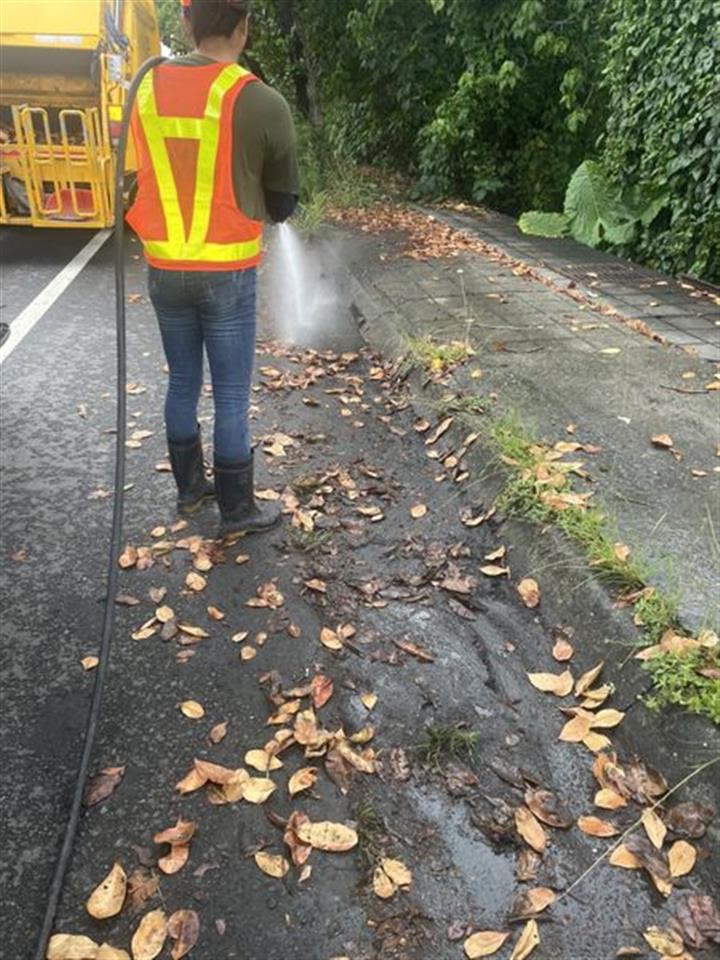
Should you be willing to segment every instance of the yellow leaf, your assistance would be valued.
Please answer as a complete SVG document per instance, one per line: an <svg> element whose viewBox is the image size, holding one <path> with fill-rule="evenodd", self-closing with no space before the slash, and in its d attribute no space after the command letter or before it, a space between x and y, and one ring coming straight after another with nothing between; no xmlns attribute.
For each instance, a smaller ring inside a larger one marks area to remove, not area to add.
<svg viewBox="0 0 720 960"><path fill-rule="evenodd" d="M162 909L157 909L150 912L143 917L132 938L131 947L133 960L154 960L162 951L167 935L167 926L166 915Z"/></svg>
<svg viewBox="0 0 720 960"><path fill-rule="evenodd" d="M99 948L98 944L88 937L82 935L60 934L54 934L50 939L46 956L47 960L96 960Z"/></svg>
<svg viewBox="0 0 720 960"><path fill-rule="evenodd" d="M377 866L374 871L373 876L373 891L380 899L390 899L397 891L397 886L392 880L384 871L381 866Z"/></svg>
<svg viewBox="0 0 720 960"><path fill-rule="evenodd" d="M207 579L195 571L190 571L185 578L185 585L191 590L195 592L201 592L207 587Z"/></svg>
<svg viewBox="0 0 720 960"><path fill-rule="evenodd" d="M468 960L476 960L494 955L503 945L509 936L510 933L494 931L479 931L470 936L464 943L464 950Z"/></svg>
<svg viewBox="0 0 720 960"><path fill-rule="evenodd" d="M246 752L244 762L249 766L261 772L266 772L276 770L282 768L283 764L277 757L265 750L253 749Z"/></svg>
<svg viewBox="0 0 720 960"><path fill-rule="evenodd" d="M591 730L582 740L582 742L592 753L598 753L612 746L611 741L605 735L599 734Z"/></svg>
<svg viewBox="0 0 720 960"><path fill-rule="evenodd" d="M225 613L215 606L210 605L207 607L207 611L209 618L215 621L221 621L225 619Z"/></svg>
<svg viewBox="0 0 720 960"><path fill-rule="evenodd" d="M83 657L81 661L81 664L84 670L88 671L98 666L99 662L99 657L90 655L89 656Z"/></svg>
<svg viewBox="0 0 720 960"><path fill-rule="evenodd" d="M358 842L358 835L354 829L339 823L327 821L301 823L296 832L300 841L320 850L331 852L345 852L355 847Z"/></svg>
<svg viewBox="0 0 720 960"><path fill-rule="evenodd" d="M600 808L613 810L625 806L627 803L626 799L610 788L601 788L595 795L594 804Z"/></svg>
<svg viewBox="0 0 720 960"><path fill-rule="evenodd" d="M378 699L377 694L368 692L360 695L360 700L369 712L375 707Z"/></svg>
<svg viewBox="0 0 720 960"><path fill-rule="evenodd" d="M642 865L635 855L622 843L610 854L608 862L612 865L626 869L641 869Z"/></svg>
<svg viewBox="0 0 720 960"><path fill-rule="evenodd" d="M650 926L643 932L643 937L653 950L662 955L663 959L675 957L680 957L684 952L684 946L682 938L676 931L664 930L656 926Z"/></svg>
<svg viewBox="0 0 720 960"><path fill-rule="evenodd" d="M253 659L257 656L257 652L256 648L251 645L247 644L241 647L240 652L240 659L246 662Z"/></svg>
<svg viewBox="0 0 720 960"><path fill-rule="evenodd" d="M409 886L412 881L412 873L402 861L390 858L383 858L380 862L380 866L387 875L398 887Z"/></svg>
<svg viewBox="0 0 720 960"><path fill-rule="evenodd" d="M585 691L591 687L603 669L604 661L602 661L583 674L578 680L575 687L575 694L578 696L583 695Z"/></svg>
<svg viewBox="0 0 720 960"><path fill-rule="evenodd" d="M583 716L575 716L565 724L560 733L559 739L565 742L580 742L584 740L590 732L590 724L588 719Z"/></svg>
<svg viewBox="0 0 720 960"><path fill-rule="evenodd" d="M515 809L515 825L518 833L532 849L539 853L544 851L548 842L548 837L543 827L531 811L526 806L521 806Z"/></svg>
<svg viewBox="0 0 720 960"><path fill-rule="evenodd" d="M591 729L600 728L614 728L622 721L625 715L624 712L613 709L604 709L595 714L590 721L590 725Z"/></svg>
<svg viewBox="0 0 720 960"><path fill-rule="evenodd" d="M300 769L292 775L288 783L288 790L291 796L295 796L298 793L311 788L316 783L317 777L317 767L307 767Z"/></svg>
<svg viewBox="0 0 720 960"><path fill-rule="evenodd" d="M578 818L577 824L580 830L589 835L597 837L609 837L617 835L619 831L615 825L598 817L592 816L582 816Z"/></svg>
<svg viewBox="0 0 720 960"><path fill-rule="evenodd" d="M661 850L668 829L655 811L651 809L645 809L642 815L642 823L648 837L653 845L657 850Z"/></svg>
<svg viewBox="0 0 720 960"><path fill-rule="evenodd" d="M112 946L104 942L100 947L96 955L95 960L130 960L130 955L125 950L112 947Z"/></svg>
<svg viewBox="0 0 720 960"><path fill-rule="evenodd" d="M242 795L244 800L254 804L263 804L276 789L276 785L271 779L250 777L242 783Z"/></svg>
<svg viewBox="0 0 720 960"><path fill-rule="evenodd" d="M287 873L290 866L288 862L283 856L270 854L263 851L258 851L254 857L255 861L260 870L269 876L276 878L283 878Z"/></svg>
<svg viewBox="0 0 720 960"><path fill-rule="evenodd" d="M322 628L320 634L320 641L326 648L337 651L343 648L343 643L337 633L329 628Z"/></svg>
<svg viewBox="0 0 720 960"><path fill-rule="evenodd" d="M202 628L188 624L182 623L178 623L178 629L185 635L198 639L205 639L210 637L209 633Z"/></svg>
<svg viewBox="0 0 720 960"><path fill-rule="evenodd" d="M506 547L503 545L498 548L485 555L484 559L492 562L493 561L501 559L505 556L506 552Z"/></svg>
<svg viewBox="0 0 720 960"><path fill-rule="evenodd" d="M525 960L540 942L537 923L534 919L528 921L513 949L510 960Z"/></svg>
<svg viewBox="0 0 720 960"><path fill-rule="evenodd" d="M159 622L166 623L174 619L175 615L173 609L166 605L164 605L157 608L155 612L155 616Z"/></svg>
<svg viewBox="0 0 720 960"><path fill-rule="evenodd" d="M574 681L572 675L569 670L565 670L562 674L544 673L528 673L527 675L530 682L536 689L553 694L559 697L567 696L572 690Z"/></svg>
<svg viewBox="0 0 720 960"><path fill-rule="evenodd" d="M86 904L86 909L89 914L96 919L104 919L115 916L121 911L126 897L127 880L125 872L121 864L115 863L105 878L93 891Z"/></svg>
<svg viewBox="0 0 720 960"><path fill-rule="evenodd" d="M198 701L192 700L186 700L180 704L180 709L183 715L191 719L200 719L205 715L205 711L202 705Z"/></svg>
<svg viewBox="0 0 720 960"><path fill-rule="evenodd" d="M480 567L481 572L487 576L493 577L497 577L509 575L510 571L509 568L493 564L489 564Z"/></svg>
<svg viewBox="0 0 720 960"><path fill-rule="evenodd" d="M668 853L668 860L671 877L676 878L684 876L691 872L695 865L697 857L697 852L693 845L683 840L677 840L671 847Z"/></svg>
<svg viewBox="0 0 720 960"><path fill-rule="evenodd" d="M526 607L531 609L537 607L540 601L540 589L537 581L532 578L523 578L518 585L517 591Z"/></svg>

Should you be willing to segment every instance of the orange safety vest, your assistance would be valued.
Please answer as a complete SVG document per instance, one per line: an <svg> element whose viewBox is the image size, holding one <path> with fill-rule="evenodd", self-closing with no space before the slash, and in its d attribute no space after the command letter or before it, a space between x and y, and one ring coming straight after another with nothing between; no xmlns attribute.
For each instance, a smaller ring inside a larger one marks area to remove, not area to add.
<svg viewBox="0 0 720 960"><path fill-rule="evenodd" d="M240 66L220 63L191 67L169 63L151 70L140 83L132 119L132 130L138 155L138 193L127 219L142 241L147 261L158 268L184 270L238 270L255 266L261 257L262 223L246 216L236 205L232 173L233 112L236 99L247 84L258 79Z"/></svg>

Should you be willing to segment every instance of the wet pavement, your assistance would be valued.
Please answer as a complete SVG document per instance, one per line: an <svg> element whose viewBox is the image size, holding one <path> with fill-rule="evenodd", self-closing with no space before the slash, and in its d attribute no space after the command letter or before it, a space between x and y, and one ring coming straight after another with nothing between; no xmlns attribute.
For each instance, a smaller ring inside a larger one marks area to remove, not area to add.
<svg viewBox="0 0 720 960"><path fill-rule="evenodd" d="M535 611L519 602L513 544L497 517L469 529L459 519L462 508L487 509L490 500L480 478L463 489L427 453L439 445L416 429L415 399L366 348L349 312L340 311L334 336L310 351L277 346L264 316L252 429L262 451L258 486L284 498L285 526L214 553L202 592L185 586L193 566L188 537L213 538L217 519L211 506L176 531L172 480L160 466L166 455L162 428L163 360L135 244L128 250L130 433L142 431L128 454L126 540L136 546L156 546L152 567L123 572L116 638L93 770L122 765L127 771L116 793L84 814L56 928L127 949L140 915L152 908L197 910L202 933L191 955L198 960L332 960L447 960L463 957L462 937L476 928L513 931L498 957L507 960L524 922L514 919L513 898L528 885L566 890L609 842L572 830L556 830L533 881L515 879L520 845L512 820L530 782L556 792L573 817L598 812L626 828L640 813L633 804L609 816L593 807L592 755L584 746L557 740L565 720L555 699L530 687L525 672L559 669L551 655L553 628L560 623L576 638L571 668L576 677L603 658L617 691L606 705L629 711L611 737L623 758L638 751L674 784L718 752L706 729L675 715L648 715L607 643L624 630L589 594L584 607L548 592ZM79 661L97 651L111 510L114 342L110 251L102 251L3 365L2 454L3 738L3 944L14 960L30 956L72 786L92 680ZM266 696L306 684L318 672L333 679L334 694L317 714L324 729L352 735L372 726L377 773L329 774L322 757L305 760L297 746L283 754L275 792L266 805L210 804L207 787L182 797L173 789L197 756L234 769L277 730L266 719L277 707ZM541 918L538 959L610 960L622 946L642 946L642 929L667 918L684 894L711 890L719 884L716 823L697 848L713 852L664 901L639 872L603 866ZM257 849L284 853L280 821L296 809L313 819L356 824L362 843L353 853L311 853L312 874L301 882L294 869L282 880L263 875L252 858ZM160 890L136 913L129 903L115 920L94 921L83 905L115 861L160 878ZM181 816L198 824L187 865L170 877L157 870L157 857L167 851L151 838ZM414 874L410 888L383 902L371 892L366 867L383 855L401 859ZM474 755L430 761L421 748L428 728L451 728L478 732ZM210 636L193 643L187 633L132 638L162 602L172 607L177 622L202 627ZM290 800L287 774L309 763L319 767L315 788ZM507 548L513 578L483 576L480 567L500 545ZM675 798L711 801L717 778L710 769ZM355 628L338 652L320 644L320 632L343 623ZM283 596L269 607L246 605L271 580ZM177 707L189 699L204 705L203 719L189 720ZM207 737L211 727L227 721L227 736L214 746ZM212 402L205 396L201 413L208 436ZM371 710L359 697L370 691L378 696ZM420 503L429 509L415 520L409 510ZM249 644L256 656L244 661L238 651ZM161 602L149 593L166 588Z"/></svg>

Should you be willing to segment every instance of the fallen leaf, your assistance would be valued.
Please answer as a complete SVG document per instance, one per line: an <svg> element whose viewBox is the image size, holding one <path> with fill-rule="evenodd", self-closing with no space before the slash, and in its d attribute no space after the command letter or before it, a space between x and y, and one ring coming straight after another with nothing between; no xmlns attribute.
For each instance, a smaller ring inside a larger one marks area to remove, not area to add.
<svg viewBox="0 0 720 960"><path fill-rule="evenodd" d="M247 563L250 559L250 555L246 554L238 554L235 558L235 564L241 565Z"/></svg>
<svg viewBox="0 0 720 960"><path fill-rule="evenodd" d="M257 656L257 649L251 645L243 645L240 650L240 659L245 662L249 661L253 659Z"/></svg>
<svg viewBox="0 0 720 960"><path fill-rule="evenodd" d="M552 889L545 887L535 887L523 891L514 899L510 911L513 919L526 919L543 911L555 901L556 895Z"/></svg>
<svg viewBox="0 0 720 960"><path fill-rule="evenodd" d="M525 960L540 942L540 938L538 932L537 922L533 919L528 921L513 949L510 960Z"/></svg>
<svg viewBox="0 0 720 960"><path fill-rule="evenodd" d="M509 936L508 932L488 931L478 931L466 939L463 945L466 956L469 960L479 960L479 958L488 957L493 955L499 951Z"/></svg>
<svg viewBox="0 0 720 960"><path fill-rule="evenodd" d="M698 839L705 835L707 827L715 813L714 807L702 804L695 801L688 801L674 805L666 814L665 821L669 829L678 836L694 839Z"/></svg>
<svg viewBox="0 0 720 960"><path fill-rule="evenodd" d="M138 868L129 876L127 884L129 902L134 913L140 912L144 907L146 902L156 895L159 889L159 877L155 874L140 868Z"/></svg>
<svg viewBox="0 0 720 960"><path fill-rule="evenodd" d="M566 638L562 636L558 636L553 646L552 652L553 658L559 662L565 662L571 659L574 653L574 648Z"/></svg>
<svg viewBox="0 0 720 960"><path fill-rule="evenodd" d="M280 879L286 875L290 868L288 861L283 856L270 854L264 851L260 851L254 854L255 862L261 871L267 875L274 878Z"/></svg>
<svg viewBox="0 0 720 960"><path fill-rule="evenodd" d="M201 592L207 587L207 579L195 571L189 571L185 579L185 584L192 592Z"/></svg>
<svg viewBox="0 0 720 960"><path fill-rule="evenodd" d="M642 823L649 839L657 850L661 850L667 831L667 827L655 811L651 809L645 809L642 814Z"/></svg>
<svg viewBox="0 0 720 960"><path fill-rule="evenodd" d="M569 670L565 670L562 674L544 673L528 673L527 676L529 681L536 689L553 694L559 697L565 697L572 691L574 682L573 676Z"/></svg>
<svg viewBox="0 0 720 960"><path fill-rule="evenodd" d="M489 564L480 567L481 572L485 575L491 577L509 576L510 572L509 567L505 567L493 564Z"/></svg>
<svg viewBox="0 0 720 960"><path fill-rule="evenodd" d="M104 800L113 793L122 780L126 768L122 766L120 767L111 767L103 769L100 773L91 778L86 785L83 798L83 803L87 808Z"/></svg>
<svg viewBox="0 0 720 960"><path fill-rule="evenodd" d="M630 555L630 548L625 544L621 542L617 542L613 544L613 554L616 560L617 560L621 563L625 563L628 559Z"/></svg>
<svg viewBox="0 0 720 960"><path fill-rule="evenodd" d="M317 767L306 767L300 769L290 777L288 784L288 790L291 797L303 791L312 788L317 781Z"/></svg>
<svg viewBox="0 0 720 960"><path fill-rule="evenodd" d="M411 517L415 519L419 519L423 517L427 514L428 510L427 506L422 503L417 503L410 508L410 513Z"/></svg>
<svg viewBox="0 0 720 960"><path fill-rule="evenodd" d="M130 960L130 955L125 950L113 947L107 943L103 943L100 947L95 957L95 960Z"/></svg>
<svg viewBox="0 0 720 960"><path fill-rule="evenodd" d="M578 680L575 686L575 692L576 696L583 695L585 691L591 687L603 669L604 661L602 661L583 674Z"/></svg>
<svg viewBox="0 0 720 960"><path fill-rule="evenodd" d="M163 624L173 620L175 617L174 610L170 607L165 605L157 608L155 612L155 616L158 621Z"/></svg>
<svg viewBox="0 0 720 960"><path fill-rule="evenodd" d="M207 608L207 613L210 619L217 622L221 621L225 619L225 613L215 606L209 605Z"/></svg>
<svg viewBox="0 0 720 960"><path fill-rule="evenodd" d="M80 662L84 670L88 671L93 669L97 667L99 663L99 657L90 655L82 658Z"/></svg>
<svg viewBox="0 0 720 960"><path fill-rule="evenodd" d="M379 865L374 869L372 885L374 894L382 899L390 899L397 891L397 886L387 875Z"/></svg>
<svg viewBox="0 0 720 960"><path fill-rule="evenodd" d="M540 589L537 581L532 578L523 578L517 586L517 591L526 607L532 609L538 606L540 602Z"/></svg>
<svg viewBox="0 0 720 960"><path fill-rule="evenodd" d="M670 930L664 930L656 926L650 926L643 933L643 937L653 950L662 955L663 959L673 957L678 957L684 953L684 946L682 938L677 932Z"/></svg>
<svg viewBox="0 0 720 960"><path fill-rule="evenodd" d="M527 788L525 795L525 801L528 807L537 819L555 828L566 829L572 825L573 818L569 811L556 795L550 791L542 788Z"/></svg>
<svg viewBox="0 0 720 960"><path fill-rule="evenodd" d="M548 842L548 836L538 820L527 807L521 806L516 809L514 814L516 830L522 839L535 851L541 853L545 850Z"/></svg>
<svg viewBox="0 0 720 960"><path fill-rule="evenodd" d="M625 712L613 709L604 709L595 714L590 721L590 725L591 729L600 728L615 728L624 718Z"/></svg>
<svg viewBox="0 0 720 960"><path fill-rule="evenodd" d="M322 628L320 632L320 642L327 648L336 651L343 649L343 642L336 632L329 628Z"/></svg>
<svg viewBox="0 0 720 960"><path fill-rule="evenodd" d="M183 715L191 719L201 719L205 714L204 708L198 701L192 700L187 700L181 703L179 707Z"/></svg>
<svg viewBox="0 0 720 960"><path fill-rule="evenodd" d="M279 759L267 750L254 749L246 752L244 761L247 765L260 772L266 772L281 769L284 765Z"/></svg>
<svg viewBox="0 0 720 960"><path fill-rule="evenodd" d="M197 943L200 928L199 917L196 911L189 909L182 909L174 912L167 921L167 930L169 938L175 941L171 954L172 960L180 960L188 954Z"/></svg>
<svg viewBox="0 0 720 960"><path fill-rule="evenodd" d="M409 886L412 881L412 873L401 860L389 858L384 858L380 861L380 865L383 870L398 887Z"/></svg>
<svg viewBox="0 0 720 960"><path fill-rule="evenodd" d="M127 878L121 863L115 863L105 878L92 892L86 904L86 910L94 919L106 919L117 915L121 911L126 898L127 886Z"/></svg>
<svg viewBox="0 0 720 960"><path fill-rule="evenodd" d="M209 738L213 744L218 744L224 739L227 733L228 723L226 722L221 722L212 727L209 734Z"/></svg>
<svg viewBox="0 0 720 960"><path fill-rule="evenodd" d="M684 876L691 872L695 865L697 857L697 851L693 845L684 840L677 840L670 848L668 852L668 863L671 876L675 878Z"/></svg>
<svg viewBox="0 0 720 960"><path fill-rule="evenodd" d="M358 835L354 829L343 824L327 821L299 823L296 831L299 839L315 849L331 852L345 852L355 847L358 842Z"/></svg>
<svg viewBox="0 0 720 960"><path fill-rule="evenodd" d="M318 710L326 704L332 696L333 692L333 682L331 678L321 674L316 674L311 681L311 694L314 708Z"/></svg>
<svg viewBox="0 0 720 960"><path fill-rule="evenodd" d="M611 865L627 869L641 869L642 865L638 859L624 844L621 844L613 850L608 859L608 861Z"/></svg>
<svg viewBox="0 0 720 960"><path fill-rule="evenodd" d="M138 553L137 548L130 544L127 544L123 552L118 559L119 566L123 569L128 569L136 565L138 558Z"/></svg>
<svg viewBox="0 0 720 960"><path fill-rule="evenodd" d="M46 956L47 960L96 960L99 946L96 942L83 935L61 934L55 934L50 938Z"/></svg>
<svg viewBox="0 0 720 960"><path fill-rule="evenodd" d="M597 837L609 837L617 835L619 831L615 825L598 817L592 816L582 816L577 819L577 824L580 830L589 835Z"/></svg>
<svg viewBox="0 0 720 960"><path fill-rule="evenodd" d="M672 448L674 445L672 437L668 434L656 434L651 437L652 444L658 447L668 449Z"/></svg>
<svg viewBox="0 0 720 960"><path fill-rule="evenodd" d="M564 725L559 735L559 739L565 742L581 742L586 738L590 732L590 722L588 718L580 715L581 716L575 716Z"/></svg>
<svg viewBox="0 0 720 960"><path fill-rule="evenodd" d="M604 809L614 810L626 806L627 802L625 798L610 788L602 788L595 794L594 801L595 805Z"/></svg>
<svg viewBox="0 0 720 960"><path fill-rule="evenodd" d="M150 912L143 917L131 940L131 949L133 960L154 960L162 951L167 935L167 922L165 912L161 909L157 909Z"/></svg>
<svg viewBox="0 0 720 960"><path fill-rule="evenodd" d="M709 895L699 894L690 894L677 904L672 922L687 944L696 949L704 949L709 942L720 943L720 913L716 904Z"/></svg>
<svg viewBox="0 0 720 960"><path fill-rule="evenodd" d="M410 641L396 639L393 641L395 645L405 652L424 662L434 662L435 658L434 656L416 644Z"/></svg>
<svg viewBox="0 0 720 960"><path fill-rule="evenodd" d="M243 783L242 790L242 796L244 800L254 804L263 804L276 789L276 785L271 779L250 777Z"/></svg>
<svg viewBox="0 0 720 960"><path fill-rule="evenodd" d="M376 694L371 692L368 692L360 694L360 699L363 704L368 711L372 711L377 703L378 698Z"/></svg>

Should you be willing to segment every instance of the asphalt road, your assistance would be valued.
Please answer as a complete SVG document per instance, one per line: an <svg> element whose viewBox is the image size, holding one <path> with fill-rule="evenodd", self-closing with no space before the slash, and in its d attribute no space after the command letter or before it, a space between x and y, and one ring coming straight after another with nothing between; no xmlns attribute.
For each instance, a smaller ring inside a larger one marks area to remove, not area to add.
<svg viewBox="0 0 720 960"><path fill-rule="evenodd" d="M502 529L488 523L470 530L458 521L458 509L470 501L449 485L414 427L409 399L390 389L370 357L338 355L362 346L348 315L339 310L336 328L318 347L336 352L318 355L260 347L255 437L291 437L284 455L262 455L260 485L281 492L291 487L307 511L316 511L317 535L307 537L288 526L229 548L207 575L208 585L199 595L184 587L190 557L181 547L156 559L151 569L123 574L122 590L140 602L118 608L115 649L93 769L123 765L128 772L114 796L85 813L56 928L127 948L139 917L127 907L116 921L91 921L84 900L117 859L130 871L152 868L164 850L151 837L183 816L199 824L189 864L175 876L161 876L161 893L144 906L198 910L202 934L192 960L380 960L451 960L463 954L447 928L505 929L515 893L515 844L489 842L485 826L514 833L506 815L522 798L510 782L521 769L569 804L573 817L592 812L593 783L588 752L557 741L558 709L527 684L526 670L552 670L550 624L522 605L508 580L477 575L484 556L502 544ZM4 819L1 874L3 956L29 958L70 797L92 680L79 662L98 648L111 506L114 350L111 249L106 245L3 363L0 410L2 442L2 717L0 806ZM318 783L306 800L288 800L284 778L270 807L282 817L299 807L314 818L363 823L365 854L398 856L413 870L413 886L386 903L369 894L360 857L314 852L310 880L266 878L251 859L259 848L282 852L282 835L260 807L209 805L204 789L181 799L172 789L198 755L233 768L271 736L260 678L275 670L286 689L306 681L318 670L333 678L336 693L320 714L327 730L357 731L371 723L384 758L380 777L357 774L346 796L327 778L320 760L287 759L290 770L309 762L320 767ZM150 431L128 454L127 541L151 545L151 529L174 522L172 482L154 467L165 455L162 423L163 361L136 244L128 244L130 430ZM541 924L542 956L562 960L605 960L623 946L642 944L639 932L664 914L659 898L633 871L607 869L562 903L557 922ZM3 269L4 319L11 322L88 239L62 233L5 235L0 240L7 254ZM423 764L418 749L426 726L460 723L480 733L471 769ZM535 882L562 890L597 856L600 841L574 830L556 838ZM195 645L130 636L156 609L148 591L164 587L179 620L205 628L211 637ZM349 622L358 632L339 654L319 644L320 629ZM590 619L572 625L585 636L572 667L579 673L597 661ZM247 600L272 579L285 598L276 608L247 607ZM209 507L183 533L212 537L216 521ZM702 743L690 743L677 762L684 772L706 759ZM246 629L258 655L243 663L231 638ZM395 640L416 642L435 659L427 663L397 648ZM202 720L186 719L177 706L190 698L205 706ZM217 746L206 739L212 725L228 721L228 734ZM707 863L685 884L692 890L708 884ZM653 747L667 763L678 744L669 740ZM383 511L379 523L357 512L358 503ZM470 576L458 594L440 584ZM371 711L358 697L365 691L379 696ZM428 504L428 515L413 520L410 506ZM707 800L711 787L705 782L692 796ZM208 605L226 615L215 621ZM201 415L212 415L207 397Z"/></svg>

